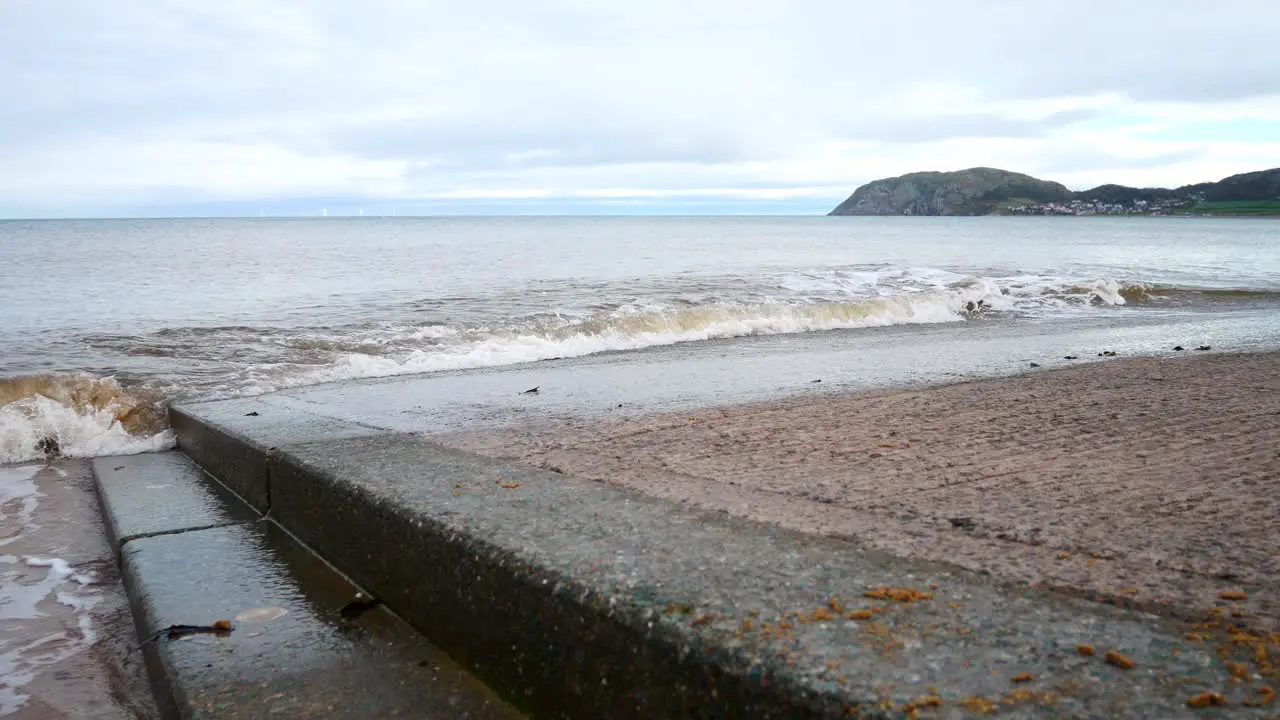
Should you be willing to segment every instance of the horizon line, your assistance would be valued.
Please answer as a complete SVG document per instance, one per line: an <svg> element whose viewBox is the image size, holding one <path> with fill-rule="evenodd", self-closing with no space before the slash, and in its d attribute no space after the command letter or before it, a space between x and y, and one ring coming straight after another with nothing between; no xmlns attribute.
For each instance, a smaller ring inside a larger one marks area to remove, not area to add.
<svg viewBox="0 0 1280 720"><path fill-rule="evenodd" d="M492 214L472 213L438 214L358 215L152 215L126 216L88 216L0 217L0 222L119 221L148 220L368 220L395 219L464 219L487 218L705 218L728 217L826 217L831 216L829 212L763 213L734 212L718 213L496 213Z"/></svg>

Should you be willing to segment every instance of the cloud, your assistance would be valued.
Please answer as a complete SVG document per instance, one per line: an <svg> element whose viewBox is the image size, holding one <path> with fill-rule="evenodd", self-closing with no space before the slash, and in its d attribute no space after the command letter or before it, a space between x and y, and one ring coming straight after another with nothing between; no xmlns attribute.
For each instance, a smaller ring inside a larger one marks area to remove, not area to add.
<svg viewBox="0 0 1280 720"><path fill-rule="evenodd" d="M328 136L325 145L330 150L378 159L399 158L439 166L473 170L510 169L539 166L570 166L677 162L715 164L753 159L752 151L725 134L676 132L643 124L631 124L624 118L577 117L555 122L535 118L515 126L508 121L480 117L467 120L426 118L364 124L339 129Z"/></svg>
<svg viewBox="0 0 1280 720"><path fill-rule="evenodd" d="M1058 175L1102 168L1110 170L1131 169L1154 169L1192 161L1205 155L1207 151L1201 148L1191 148L1146 154L1123 154L1103 150L1090 146L1066 146L1059 148L1054 148L1044 152L1038 165L1045 174Z"/></svg>
<svg viewBox="0 0 1280 720"><path fill-rule="evenodd" d="M1097 116L1099 111L1087 108L1077 108L1050 113L1037 119L1026 119L994 113L968 113L902 117L881 119L847 128L842 134L847 138L861 140L918 143L960 138L1017 138L1042 137L1059 128Z"/></svg>
<svg viewBox="0 0 1280 720"><path fill-rule="evenodd" d="M1204 22L1204 5L1186 0L1034 4L980 0L872 2L824 0L658 0L635 6L568 0L468 3L400 0L226 0L216 3L67 0L57 3L15 0L0 6L0 91L10 100L0 118L0 188L7 212L86 213L185 202L258 202L275 198L431 198L454 192L574 197L583 192L633 192L643 202L693 191L766 196L770 189L851 187L884 174L989 164L1108 183L1114 172L1168 171L1170 184L1208 179L1194 175L1280 164L1258 129L1280 120L1280 56L1272 51L1280 20L1261 0L1219 0L1212 17L1248 18L1248 22ZM1230 129L1251 122L1252 136L1233 141Z"/></svg>

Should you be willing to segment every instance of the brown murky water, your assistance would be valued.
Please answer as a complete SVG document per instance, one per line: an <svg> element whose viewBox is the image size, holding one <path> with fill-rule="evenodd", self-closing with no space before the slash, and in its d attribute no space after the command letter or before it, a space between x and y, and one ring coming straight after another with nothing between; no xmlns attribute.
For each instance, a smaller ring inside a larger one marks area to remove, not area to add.
<svg viewBox="0 0 1280 720"><path fill-rule="evenodd" d="M0 717L47 720L70 718L100 720L147 719L159 717L153 705L117 565L104 534L87 460L71 460L50 464L30 464L0 467Z"/></svg>

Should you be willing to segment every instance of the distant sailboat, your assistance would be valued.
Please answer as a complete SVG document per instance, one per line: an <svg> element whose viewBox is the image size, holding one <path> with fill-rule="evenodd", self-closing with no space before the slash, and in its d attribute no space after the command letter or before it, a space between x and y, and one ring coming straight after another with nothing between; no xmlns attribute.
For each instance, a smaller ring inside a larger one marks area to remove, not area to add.
<svg viewBox="0 0 1280 720"><path fill-rule="evenodd" d="M328 217L327 210L327 208L322 208L322 216L324 217Z"/></svg>

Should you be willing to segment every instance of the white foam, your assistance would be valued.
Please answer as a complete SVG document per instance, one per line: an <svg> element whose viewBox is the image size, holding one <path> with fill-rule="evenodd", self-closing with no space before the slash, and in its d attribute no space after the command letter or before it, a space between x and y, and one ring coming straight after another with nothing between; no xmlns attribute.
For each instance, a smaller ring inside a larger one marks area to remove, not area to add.
<svg viewBox="0 0 1280 720"><path fill-rule="evenodd" d="M33 681L41 668L55 665L91 647L98 639L90 612L102 599L93 589L67 585L69 580L84 586L89 583L88 576L77 573L66 561L59 558L29 558L24 563L30 568L48 568L44 577L34 582L19 582L13 573L5 573L0 584L0 620L32 621L47 616L40 605L49 599L70 609L75 616L75 631L68 629L47 634L20 645L15 644L20 636L16 634L0 641L0 716L11 714L22 708L30 697L19 689ZM16 558L4 556L0 561L13 565Z"/></svg>
<svg viewBox="0 0 1280 720"><path fill-rule="evenodd" d="M236 340L235 327L213 337L204 331L182 341L196 344L195 355L226 363L226 372L184 387L180 372L162 383L167 394L204 399L251 395L330 381L499 366L716 339L896 325L956 322L972 317L969 305L981 303L980 311L1039 317L1096 311L1095 306L1124 305L1126 285L1111 279L1083 280L1032 274L986 278L938 268L877 265L625 281L603 298L584 292L566 295L565 307L542 306L538 300L503 300L500 310L471 313L472 322L420 324L412 320L361 323L341 327L279 329L265 335L251 328L247 348L278 347L249 361L227 361L219 348ZM40 459L42 439L54 438L63 455L80 457L160 451L174 446L172 433L158 430L165 418L157 403L122 389L113 379L82 376L41 376L0 407L0 464ZM612 304L623 296L633 298L629 303ZM140 423L139 408L151 413Z"/></svg>
<svg viewBox="0 0 1280 720"><path fill-rule="evenodd" d="M50 574L60 579L69 579L81 585L90 585L94 583L95 579L92 573L84 574L75 572L68 562L60 558L46 558L28 557L25 561L26 566L38 568L50 568Z"/></svg>
<svg viewBox="0 0 1280 720"><path fill-rule="evenodd" d="M1090 287L1090 291L1093 299L1103 304L1112 305L1122 305L1126 304L1125 299L1121 293L1124 289L1124 285L1116 281L1107 279L1101 279L1094 282Z"/></svg>
<svg viewBox="0 0 1280 720"><path fill-rule="evenodd" d="M291 387L342 380L498 366L723 338L912 324L964 321L968 304L981 302L983 311L1012 311L1034 314L1083 311L1096 304L1123 305L1122 284L1108 279L1075 284L1060 278L1033 276L986 278L927 268L890 268L874 270L845 270L787 274L773 279L782 297L759 297L753 302L684 302L674 305L653 301L623 306L605 316L566 311L511 326L459 328L435 326L398 331L396 339L444 341L396 354L340 353L322 365L266 364L248 368L235 383L235 395L258 394ZM369 339L368 344L387 344L386 340Z"/></svg>
<svg viewBox="0 0 1280 720"><path fill-rule="evenodd" d="M999 285L991 281L975 281L964 287L901 293L885 297L862 298L849 302L767 302L741 305L719 304L688 307L630 305L611 313L607 318L591 320L567 319L559 328L537 332L513 330L453 345L413 351L401 357L349 353L324 366L265 365L251 370L247 385L258 392L339 380L500 366L564 357L579 357L603 352L632 350L713 339L911 324L962 322L967 303L981 301L995 308L1005 303Z"/></svg>
<svg viewBox="0 0 1280 720"><path fill-rule="evenodd" d="M6 526L16 526L20 531L0 539L0 546L8 545L22 537L22 531L32 524L39 499L43 494L39 492L35 479L41 466L24 466L4 468L0 466L0 518ZM11 556L0 556L0 562L10 562ZM15 505L15 514L10 516L11 507ZM12 562L18 561L13 557Z"/></svg>
<svg viewBox="0 0 1280 720"><path fill-rule="evenodd" d="M0 464L22 462L40 458L42 454L36 445L45 437L57 438L61 453L69 457L91 457L105 455L123 455L166 450L174 445L173 434L168 429L151 435L138 436L130 434L121 424L110 408L81 410L40 395L20 399L0 407Z"/></svg>

